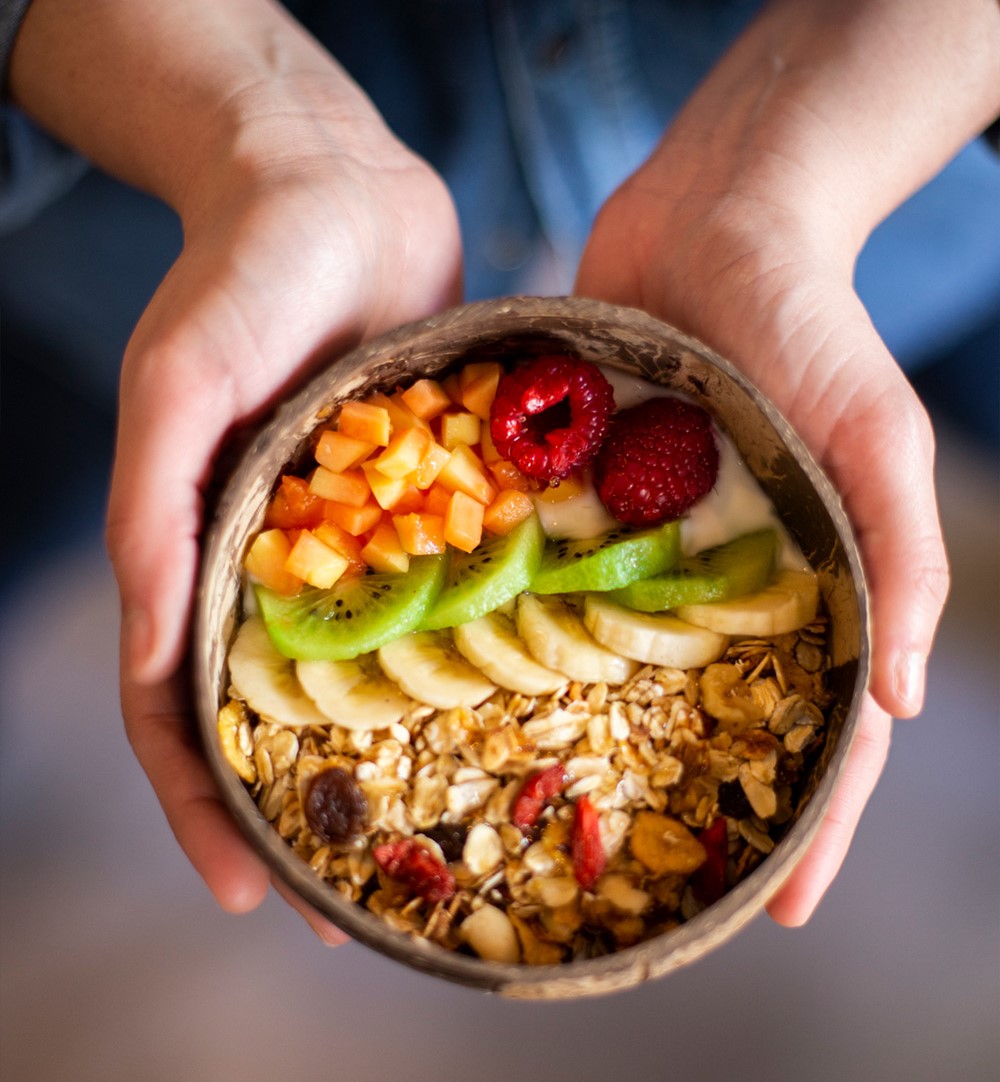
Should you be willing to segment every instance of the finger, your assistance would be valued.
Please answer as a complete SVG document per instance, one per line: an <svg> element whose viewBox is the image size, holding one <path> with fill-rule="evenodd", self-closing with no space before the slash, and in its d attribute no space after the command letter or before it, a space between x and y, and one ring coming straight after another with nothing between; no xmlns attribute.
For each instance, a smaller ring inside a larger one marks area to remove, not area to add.
<svg viewBox="0 0 1000 1082"><path fill-rule="evenodd" d="M800 926L809 919L836 876L845 858L864 808L878 781L888 754L891 732L891 718L867 695L860 712L857 732L827 814L805 856L781 890L767 905L767 911L777 923L790 927Z"/></svg>
<svg viewBox="0 0 1000 1082"><path fill-rule="evenodd" d="M873 644L872 691L879 704L894 717L912 717L922 709L925 689L925 669L948 590L948 566L934 489L934 437L927 415L895 365L887 357L886 366L863 387L841 415L843 419L830 436L831 471L856 528L864 557L872 604Z"/></svg>
<svg viewBox="0 0 1000 1082"><path fill-rule="evenodd" d="M276 891L295 911L301 915L311 929L326 946L333 947L339 946L350 941L350 937L311 906L307 903L279 878L275 876L272 881Z"/></svg>
<svg viewBox="0 0 1000 1082"><path fill-rule="evenodd" d="M178 843L223 909L237 914L255 909L267 894L268 870L240 833L219 794L192 727L189 704L180 676L159 685L142 685L123 676L121 694L126 731L134 751L154 789Z"/></svg>
<svg viewBox="0 0 1000 1082"><path fill-rule="evenodd" d="M201 525L200 487L219 441L235 413L230 381L210 362L206 364L194 351L164 350L135 359L124 377L115 465L108 516L108 546L122 598L125 659L133 678L147 682L161 680L177 667L182 653L198 559L198 538Z"/></svg>

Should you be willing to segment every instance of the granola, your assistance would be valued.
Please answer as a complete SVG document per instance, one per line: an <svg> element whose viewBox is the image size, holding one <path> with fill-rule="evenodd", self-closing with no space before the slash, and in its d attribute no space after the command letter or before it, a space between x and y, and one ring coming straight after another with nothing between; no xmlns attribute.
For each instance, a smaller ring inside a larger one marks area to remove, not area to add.
<svg viewBox="0 0 1000 1082"><path fill-rule="evenodd" d="M439 710L414 703L397 723L376 731L351 729L332 723L292 729L263 719L237 698L229 698L219 713L220 746L265 816L291 848L337 891L405 933L490 960L537 965L598 956L668 932L713 903L767 857L795 817L810 765L824 742L829 694L825 687L827 621L820 616L796 632L770 638L734 640L716 663L685 671L646 664L620 685L572 682L543 697L498 690L479 706ZM337 827L307 814L316 779L338 771L326 789L344 794L357 829L341 838ZM581 811L593 813L592 837L582 838Z"/></svg>

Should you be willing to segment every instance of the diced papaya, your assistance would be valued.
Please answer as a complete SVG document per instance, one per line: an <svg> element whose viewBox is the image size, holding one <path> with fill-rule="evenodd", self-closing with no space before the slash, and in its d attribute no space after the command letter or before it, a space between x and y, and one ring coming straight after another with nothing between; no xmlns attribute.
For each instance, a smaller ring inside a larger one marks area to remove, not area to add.
<svg viewBox="0 0 1000 1082"><path fill-rule="evenodd" d="M495 500L484 510L483 525L486 530L495 535L506 535L534 512L534 505L530 496L515 489L508 489L499 493Z"/></svg>
<svg viewBox="0 0 1000 1082"><path fill-rule="evenodd" d="M376 448L376 444L346 435L342 432L329 429L321 434L316 447L315 456L317 463L335 473L341 473L356 466L367 458Z"/></svg>
<svg viewBox="0 0 1000 1082"><path fill-rule="evenodd" d="M403 550L411 555L425 555L442 553L447 549L444 534L444 518L440 516L417 512L393 515L392 521Z"/></svg>
<svg viewBox="0 0 1000 1082"><path fill-rule="evenodd" d="M464 552L470 552L477 547L482 537L485 506L463 492L457 491L451 495L444 519L444 536L447 543Z"/></svg>
<svg viewBox="0 0 1000 1082"><path fill-rule="evenodd" d="M491 503L496 494L496 488L487 477L481 462L476 454L468 446L460 445L452 451L448 461L438 475L437 481L451 491L462 491L485 505Z"/></svg>
<svg viewBox="0 0 1000 1082"><path fill-rule="evenodd" d="M285 532L277 528L264 530L256 537L247 554L245 562L246 572L263 585L283 595L293 595L301 588L303 580L285 569L285 565L292 546Z"/></svg>
<svg viewBox="0 0 1000 1082"><path fill-rule="evenodd" d="M343 404L338 420L338 429L343 435L379 446L386 446L390 440L392 428L389 412L384 406L362 401L348 401Z"/></svg>
<svg viewBox="0 0 1000 1082"><path fill-rule="evenodd" d="M440 442L449 451L460 445L474 446L480 442L481 419L472 412L450 410L440 415Z"/></svg>
<svg viewBox="0 0 1000 1082"><path fill-rule="evenodd" d="M531 480L527 477L511 462L499 458L497 461L489 463L488 468L500 490L513 489L523 492L531 492L533 488Z"/></svg>
<svg viewBox="0 0 1000 1082"><path fill-rule="evenodd" d="M483 420L488 421L493 400L495 396L501 373L500 365L496 362L483 362L466 365L459 378L461 401L465 408Z"/></svg>
<svg viewBox="0 0 1000 1082"><path fill-rule="evenodd" d="M324 506L324 521L331 522L354 536L359 536L375 527L381 517L382 509L376 501L372 500L358 507L327 500Z"/></svg>
<svg viewBox="0 0 1000 1082"><path fill-rule="evenodd" d="M374 460L375 468L390 479L402 479L413 473L419 466L425 454L430 448L432 437L428 431L418 428L408 428L395 433L383 453Z"/></svg>
<svg viewBox="0 0 1000 1082"><path fill-rule="evenodd" d="M318 524L323 519L323 502L322 498L310 492L309 484L304 479L289 475L285 475L273 497L265 515L265 526L279 529L310 528Z"/></svg>
<svg viewBox="0 0 1000 1082"><path fill-rule="evenodd" d="M383 572L404 572L408 570L410 557L401 546L394 526L391 520L383 520L375 529L368 541L361 551L361 556L373 570Z"/></svg>
<svg viewBox="0 0 1000 1082"><path fill-rule="evenodd" d="M360 508L370 500L371 488L363 470L351 470L340 473L335 473L320 465L313 473L309 483L309 491L323 500L328 500Z"/></svg>
<svg viewBox="0 0 1000 1082"><path fill-rule="evenodd" d="M320 589L328 589L334 585L348 569L350 562L347 558L321 541L311 531L303 530L292 547L285 564L285 570L299 577L311 585Z"/></svg>
<svg viewBox="0 0 1000 1082"><path fill-rule="evenodd" d="M425 378L417 381L409 388L400 393L400 399L412 412L417 417L424 420L429 420L439 415L452 404L450 398L437 381Z"/></svg>

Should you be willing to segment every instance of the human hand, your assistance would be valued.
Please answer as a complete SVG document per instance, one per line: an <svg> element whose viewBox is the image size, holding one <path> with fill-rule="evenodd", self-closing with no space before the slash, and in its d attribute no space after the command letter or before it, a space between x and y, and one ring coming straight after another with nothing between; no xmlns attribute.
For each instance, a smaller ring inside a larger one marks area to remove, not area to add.
<svg viewBox="0 0 1000 1082"><path fill-rule="evenodd" d="M377 125L370 130L372 141L343 151L314 138L309 154L300 132L295 152L237 183L228 175L204 182L184 213L185 249L151 301L130 342L123 364L118 442L108 518L108 542L123 601L122 700L127 732L180 844L221 905L232 912L257 906L268 888L267 870L239 833L220 798L196 738L183 659L198 558L203 489L210 477L213 459L229 429L255 417L318 361L331 358L370 336L459 300L460 245L452 203L440 180ZM323 938L333 942L331 927L310 911L300 910Z"/></svg>
<svg viewBox="0 0 1000 1082"><path fill-rule="evenodd" d="M857 531L871 587L873 620L873 678L845 775L832 808L805 862L769 907L778 922L797 925L807 919L838 870L862 810L879 777L888 749L892 714L909 717L919 711L923 693L923 671L947 589L947 571L933 488L933 435L923 408L877 335L851 286L852 259L845 245L838 249L812 222L799 220L785 208L735 198L676 200L653 164L626 183L607 203L596 224L579 271L577 292L648 311L704 340L733 361L780 408L830 474Z"/></svg>
<svg viewBox="0 0 1000 1082"><path fill-rule="evenodd" d="M922 706L926 663L948 590L948 571L933 487L933 434L927 415L871 324L852 284L854 260L872 229L987 124L1000 108L997 56L1000 22L995 4L966 0L947 12L929 0L853 0L833 7L822 0L771 0L686 104L648 161L612 195L598 217L579 269L576 292L645 309L703 340L733 361L780 408L830 475L857 532L872 596L873 671L846 768L830 810L806 857L768 907L774 919L789 926L806 922L836 874L886 759L893 716L913 717Z"/></svg>

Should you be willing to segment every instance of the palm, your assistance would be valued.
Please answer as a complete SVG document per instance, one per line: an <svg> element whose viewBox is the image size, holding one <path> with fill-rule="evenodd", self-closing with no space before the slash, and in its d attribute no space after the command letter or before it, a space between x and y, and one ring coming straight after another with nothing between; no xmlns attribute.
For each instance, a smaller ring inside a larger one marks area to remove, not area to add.
<svg viewBox="0 0 1000 1082"><path fill-rule="evenodd" d="M888 746L890 713L910 714L916 708L898 658L914 651L926 657L943 597L945 564L933 489L933 439L923 410L879 339L851 286L851 262L828 257L808 231L776 230L770 218L762 229L754 226L750 214L734 229L717 231L708 216L670 214L656 195L631 182L612 197L599 218L580 266L577 289L584 294L645 309L703 340L733 361L780 408L830 474L858 532L873 595L873 699L866 702L861 733L852 757L852 774L838 797L841 801L811 857L772 909L784 921L795 924L810 913L841 861L862 808L879 775Z"/></svg>

